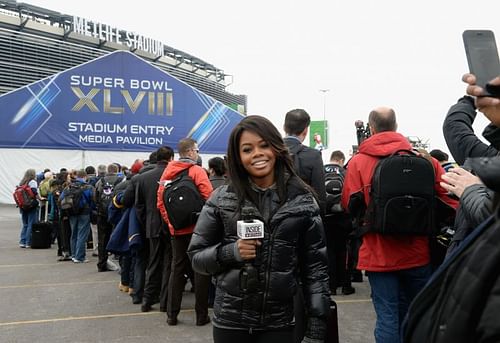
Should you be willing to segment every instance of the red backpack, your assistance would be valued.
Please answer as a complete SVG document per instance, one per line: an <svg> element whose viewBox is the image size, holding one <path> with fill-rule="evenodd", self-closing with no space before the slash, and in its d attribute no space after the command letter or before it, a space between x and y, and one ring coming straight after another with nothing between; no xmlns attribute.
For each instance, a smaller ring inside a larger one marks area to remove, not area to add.
<svg viewBox="0 0 500 343"><path fill-rule="evenodd" d="M36 207L39 203L36 201L36 197L31 187L27 184L17 186L13 194L14 199L17 206L21 209L26 211Z"/></svg>

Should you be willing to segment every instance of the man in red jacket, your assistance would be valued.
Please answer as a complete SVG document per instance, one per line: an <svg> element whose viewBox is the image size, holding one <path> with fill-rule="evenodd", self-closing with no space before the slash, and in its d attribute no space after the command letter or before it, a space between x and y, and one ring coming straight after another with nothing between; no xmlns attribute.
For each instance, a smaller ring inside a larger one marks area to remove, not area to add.
<svg viewBox="0 0 500 343"><path fill-rule="evenodd" d="M372 299L377 317L375 329L375 338L377 343L400 343L400 326L404 318L410 303L415 296L426 283L431 274L429 243L427 236L407 236L384 235L368 231L362 238L357 268L361 270L366 270L371 287ZM380 159L402 149L411 150L412 148L407 138L396 132L397 127L395 111L386 107L380 107L372 111L369 116L369 124L372 136L362 142L359 148L359 153L349 161L342 194L342 206L353 214L370 203L370 188L375 167ZM439 183L444 172L438 161L432 158L432 162L435 172L435 187L436 193L441 199L455 208L457 204L453 203Z"/></svg>
<svg viewBox="0 0 500 343"><path fill-rule="evenodd" d="M199 156L199 149L196 141L190 138L185 138L179 141L177 148L180 157L178 161L172 161L167 165L160 179L160 184L158 190L157 206L163 218L168 225L171 236L172 248L172 260L171 273L168 286L167 313L167 325L177 325L177 317L181 307L182 298L185 282L184 274L186 270L190 269L191 265L187 255L187 250L194 228L194 224L187 227L175 230L173 226L169 221L168 215L163 202L163 195L165 187L165 181L175 179L178 174L188 168L188 174L194 182L202 197L206 200L211 194L213 189L210 181L204 169L196 164ZM194 274L196 325L201 326L210 322L208 315L208 287L210 280L209 276L199 274L195 272Z"/></svg>

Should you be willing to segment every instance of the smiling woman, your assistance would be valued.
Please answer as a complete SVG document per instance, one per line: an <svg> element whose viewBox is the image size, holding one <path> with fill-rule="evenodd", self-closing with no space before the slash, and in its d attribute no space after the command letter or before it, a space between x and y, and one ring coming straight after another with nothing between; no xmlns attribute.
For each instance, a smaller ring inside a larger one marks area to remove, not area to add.
<svg viewBox="0 0 500 343"><path fill-rule="evenodd" d="M308 310L308 328L302 342L324 342L329 300L327 258L319 207L308 186L295 174L289 153L276 127L266 118L259 116L247 116L231 132L228 149L229 184L218 187L205 205L197 222L188 250L194 269L200 273L213 275L217 280L213 324L214 343L239 342L286 343L293 342L294 314L293 297L299 290L300 282ZM237 225L246 220L257 220L263 223L264 238L260 239L243 239L238 237Z"/></svg>
<svg viewBox="0 0 500 343"><path fill-rule="evenodd" d="M274 167L276 158L270 145L259 135L250 131L243 131L240 140L240 158L243 166L248 173L253 182L261 188L269 188L274 182Z"/></svg>

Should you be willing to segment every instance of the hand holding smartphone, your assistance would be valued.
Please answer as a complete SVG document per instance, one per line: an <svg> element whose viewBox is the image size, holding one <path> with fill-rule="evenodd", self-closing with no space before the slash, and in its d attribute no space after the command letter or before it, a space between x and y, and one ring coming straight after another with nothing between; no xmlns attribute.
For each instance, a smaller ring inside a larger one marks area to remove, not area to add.
<svg viewBox="0 0 500 343"><path fill-rule="evenodd" d="M467 30L463 32L463 39L470 73L476 75L476 84L485 90L484 96L487 96L500 98L500 86L489 85L488 82L500 75L500 63L494 33L489 30Z"/></svg>

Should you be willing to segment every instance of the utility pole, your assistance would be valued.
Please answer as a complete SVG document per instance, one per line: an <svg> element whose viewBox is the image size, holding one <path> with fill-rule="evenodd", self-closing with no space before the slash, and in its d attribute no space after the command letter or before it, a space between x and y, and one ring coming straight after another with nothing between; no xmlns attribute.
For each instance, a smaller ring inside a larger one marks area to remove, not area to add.
<svg viewBox="0 0 500 343"><path fill-rule="evenodd" d="M328 125L326 119L326 93L330 91L329 89L320 89L319 91L323 93L323 126L323 138L325 143L328 144L329 144L329 140L327 136L328 132Z"/></svg>

